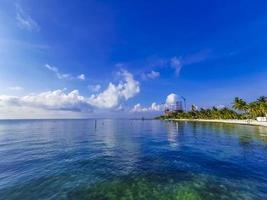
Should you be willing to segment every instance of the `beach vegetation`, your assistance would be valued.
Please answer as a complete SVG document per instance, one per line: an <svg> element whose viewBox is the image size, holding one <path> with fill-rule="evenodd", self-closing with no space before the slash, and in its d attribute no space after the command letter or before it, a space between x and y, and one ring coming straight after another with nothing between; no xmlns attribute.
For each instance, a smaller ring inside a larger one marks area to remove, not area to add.
<svg viewBox="0 0 267 200"><path fill-rule="evenodd" d="M265 117L267 113L267 97L263 96L261 96L256 100L254 101L249 103L242 99L243 98L236 97L230 107L216 107L216 106L209 108L202 108L198 109L196 105L192 105L190 110L186 112L184 111L169 111L163 115L159 117L156 118L159 119L224 119L222 120L229 119L236 119L240 120L249 119L255 119L258 117Z"/></svg>

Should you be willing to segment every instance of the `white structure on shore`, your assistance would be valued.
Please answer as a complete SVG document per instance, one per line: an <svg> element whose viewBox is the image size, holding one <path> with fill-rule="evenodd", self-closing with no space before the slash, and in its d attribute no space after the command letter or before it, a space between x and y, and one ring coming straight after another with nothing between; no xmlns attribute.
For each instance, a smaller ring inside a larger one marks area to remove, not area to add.
<svg viewBox="0 0 267 200"><path fill-rule="evenodd" d="M177 112L186 111L186 101L184 97L176 95L177 94L171 93L173 94L168 95L166 99L165 107L164 111L166 115L167 114L171 112Z"/></svg>
<svg viewBox="0 0 267 200"><path fill-rule="evenodd" d="M267 122L267 117L258 117L255 119L259 122Z"/></svg>

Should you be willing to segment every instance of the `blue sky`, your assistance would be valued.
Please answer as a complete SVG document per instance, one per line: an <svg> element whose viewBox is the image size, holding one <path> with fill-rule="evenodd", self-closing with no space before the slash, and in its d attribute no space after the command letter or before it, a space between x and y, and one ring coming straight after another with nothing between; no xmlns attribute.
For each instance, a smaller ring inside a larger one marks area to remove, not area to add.
<svg viewBox="0 0 267 200"><path fill-rule="evenodd" d="M239 96L249 101L267 93L267 1L173 1L83 1L47 0L43 1L27 0L16 1L2 0L0 4L0 118L28 118L67 117L124 116L136 113L140 115L161 110L161 105L165 103L167 96L171 94L186 96L189 105L194 103L199 106L207 107L215 105L224 105L229 106L234 96Z"/></svg>

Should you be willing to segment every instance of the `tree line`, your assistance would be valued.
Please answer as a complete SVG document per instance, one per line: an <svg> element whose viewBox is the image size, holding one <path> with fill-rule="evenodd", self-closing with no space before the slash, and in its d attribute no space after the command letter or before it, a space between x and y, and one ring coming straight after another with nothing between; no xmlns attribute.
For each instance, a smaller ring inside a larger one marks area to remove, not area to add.
<svg viewBox="0 0 267 200"><path fill-rule="evenodd" d="M156 118L161 119L166 119L170 118L183 119L254 119L257 117L265 117L267 113L267 97L263 96L261 96L255 101L248 103L244 100L238 97L235 98L232 104L232 108L228 108L226 107L220 108L214 107L206 109L202 108L198 109L195 105L192 105L191 110L187 112L181 111L171 111L167 112L162 116Z"/></svg>

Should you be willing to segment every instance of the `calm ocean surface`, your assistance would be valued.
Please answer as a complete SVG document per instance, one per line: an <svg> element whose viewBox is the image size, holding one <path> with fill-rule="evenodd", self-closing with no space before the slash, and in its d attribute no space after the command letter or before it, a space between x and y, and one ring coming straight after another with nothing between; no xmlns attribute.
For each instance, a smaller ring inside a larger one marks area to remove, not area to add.
<svg viewBox="0 0 267 200"><path fill-rule="evenodd" d="M158 199L167 200L171 199L192 200L198 199L217 200L233 200L237 199L244 200L267 200L267 128L250 126L209 123L164 122L152 120L98 120L95 128L95 120L12 120L10 121L0 121L0 199L7 200L12 199L16 200L29 199L33 200L40 199L85 199L108 200Z"/></svg>

